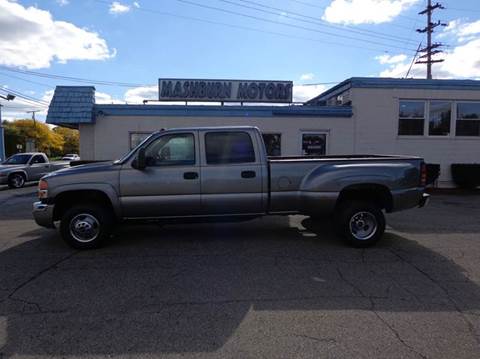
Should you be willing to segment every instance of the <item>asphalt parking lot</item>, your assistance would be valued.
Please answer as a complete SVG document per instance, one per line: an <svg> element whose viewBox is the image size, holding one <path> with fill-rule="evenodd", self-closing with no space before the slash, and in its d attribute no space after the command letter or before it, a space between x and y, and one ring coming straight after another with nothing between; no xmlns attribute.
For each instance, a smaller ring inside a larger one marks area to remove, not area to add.
<svg viewBox="0 0 480 359"><path fill-rule="evenodd" d="M216 224L164 226L150 225L120 227L107 247L94 251L79 252L66 247L55 231L37 227L29 215L36 187L29 187L19 190L0 189L0 357L31 358L47 357L64 358L136 357L207 358L480 358L480 195L435 195L428 207L390 215L387 219L389 227L384 239L377 247L363 250L347 247L334 236L328 223L315 223L302 216L265 218L238 224Z"/></svg>

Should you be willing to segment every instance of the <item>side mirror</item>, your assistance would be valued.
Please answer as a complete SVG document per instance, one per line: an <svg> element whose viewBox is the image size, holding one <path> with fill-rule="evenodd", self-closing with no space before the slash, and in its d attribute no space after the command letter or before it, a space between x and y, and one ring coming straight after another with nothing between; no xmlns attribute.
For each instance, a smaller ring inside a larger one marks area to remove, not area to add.
<svg viewBox="0 0 480 359"><path fill-rule="evenodd" d="M146 167L145 148L140 148L138 151L136 158L132 161L132 167L138 170L144 170Z"/></svg>

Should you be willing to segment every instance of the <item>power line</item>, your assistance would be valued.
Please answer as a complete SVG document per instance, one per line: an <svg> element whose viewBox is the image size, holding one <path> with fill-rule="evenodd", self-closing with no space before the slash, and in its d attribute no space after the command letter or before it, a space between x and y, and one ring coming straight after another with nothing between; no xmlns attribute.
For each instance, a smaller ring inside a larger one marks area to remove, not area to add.
<svg viewBox="0 0 480 359"><path fill-rule="evenodd" d="M347 32L358 34L364 36L368 36L378 38L385 40L403 40L407 42L416 43L416 42L404 37L397 36L364 29L353 29L349 27L344 27L327 23L312 16L305 15L297 12L294 12L279 8L259 3L255 1L247 0L237 0L244 3L251 4L265 8L274 10L279 12L270 11L247 5L240 4L229 0L218 0L218 1L233 5L266 13L277 15L282 15L284 14L289 18L296 21L301 21L307 23ZM287 15L294 15L296 17L291 17Z"/></svg>
<svg viewBox="0 0 480 359"><path fill-rule="evenodd" d="M21 99L25 102L27 102L31 104L46 106L49 104L45 101L29 96L17 91L10 88L6 89L7 88L0 87L0 91L2 91L6 93L10 93Z"/></svg>
<svg viewBox="0 0 480 359"><path fill-rule="evenodd" d="M387 52L385 49L369 47L359 45L339 43L339 42L318 39L272 31L265 30L241 25L238 25L200 18L177 14L175 13L167 12L141 7L139 8L132 8L133 10L138 11L177 18L193 21L233 28L237 29L250 31L272 35L288 38L299 40L303 40L343 47L353 48L357 48L365 51L378 52L380 51ZM110 5L110 2L101 0L92 0L101 3Z"/></svg>
<svg viewBox="0 0 480 359"><path fill-rule="evenodd" d="M272 20L267 19L234 11L223 8L201 4L192 1L186 0L176 0L176 1L187 4L199 7L218 11L239 16L253 19L264 22L276 24L319 33L325 34L327 35L340 37L352 40L365 42L377 45L405 50L407 50L403 47L397 46L369 40L343 35L328 32L299 25L291 24L278 21ZM410 49L407 51L415 51Z"/></svg>
<svg viewBox="0 0 480 359"><path fill-rule="evenodd" d="M47 84L30 80L17 76L9 74L5 74L4 72L0 70L0 75L6 77L17 79L34 84L48 88L52 88L52 86Z"/></svg>
<svg viewBox="0 0 480 359"><path fill-rule="evenodd" d="M148 84L142 84L134 83L120 82L101 80L88 79L84 78L75 77L53 74L42 73L33 71L16 69L0 66L0 69L11 72L40 77L53 79L57 79L65 81L80 83L96 84L101 85L109 86L130 87L134 87L153 86Z"/></svg>

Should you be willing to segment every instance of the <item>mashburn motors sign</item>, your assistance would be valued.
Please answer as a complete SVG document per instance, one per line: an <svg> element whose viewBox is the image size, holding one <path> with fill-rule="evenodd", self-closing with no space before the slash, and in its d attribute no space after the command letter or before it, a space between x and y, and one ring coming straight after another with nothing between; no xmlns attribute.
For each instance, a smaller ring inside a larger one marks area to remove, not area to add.
<svg viewBox="0 0 480 359"><path fill-rule="evenodd" d="M223 102L261 102L292 103L292 94L293 82L289 81L262 81L240 80L218 80L212 79L208 80L190 79L159 79L159 101L200 101Z"/></svg>

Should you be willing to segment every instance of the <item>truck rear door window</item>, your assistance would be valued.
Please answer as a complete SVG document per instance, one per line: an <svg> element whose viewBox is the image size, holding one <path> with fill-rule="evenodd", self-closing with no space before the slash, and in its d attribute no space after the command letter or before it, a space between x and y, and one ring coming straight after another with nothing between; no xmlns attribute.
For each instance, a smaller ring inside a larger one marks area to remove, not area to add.
<svg viewBox="0 0 480 359"><path fill-rule="evenodd" d="M210 132L205 135L206 158L207 164L217 164L240 163L248 163L255 162L255 156L253 144L249 134L245 132Z"/></svg>

